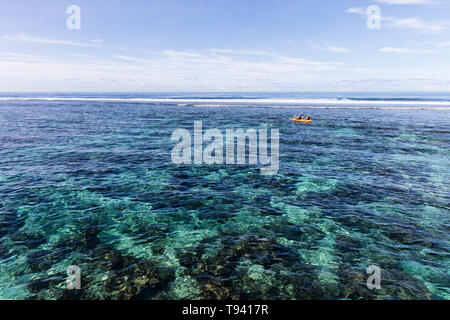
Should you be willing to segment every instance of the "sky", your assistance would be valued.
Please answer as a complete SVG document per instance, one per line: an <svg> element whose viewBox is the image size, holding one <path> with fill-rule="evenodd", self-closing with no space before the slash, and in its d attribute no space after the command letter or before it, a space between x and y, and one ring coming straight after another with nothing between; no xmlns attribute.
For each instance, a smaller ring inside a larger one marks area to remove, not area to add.
<svg viewBox="0 0 450 320"><path fill-rule="evenodd" d="M450 0L189 0L57 0L0 0L0 92L93 92L250 91L290 92L337 91L450 91ZM368 6L377 6L380 11L380 29L367 22L375 21L367 12ZM68 7L76 5L80 11L78 29L72 11L67 12Z"/></svg>

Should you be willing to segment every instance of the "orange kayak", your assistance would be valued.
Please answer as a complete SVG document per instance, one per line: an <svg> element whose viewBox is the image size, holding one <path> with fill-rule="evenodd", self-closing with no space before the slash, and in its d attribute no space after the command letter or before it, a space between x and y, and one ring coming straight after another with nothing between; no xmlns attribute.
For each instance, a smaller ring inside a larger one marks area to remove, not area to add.
<svg viewBox="0 0 450 320"><path fill-rule="evenodd" d="M302 119L300 120L292 118L289 120L296 122L308 123L312 123L312 120L306 120Z"/></svg>

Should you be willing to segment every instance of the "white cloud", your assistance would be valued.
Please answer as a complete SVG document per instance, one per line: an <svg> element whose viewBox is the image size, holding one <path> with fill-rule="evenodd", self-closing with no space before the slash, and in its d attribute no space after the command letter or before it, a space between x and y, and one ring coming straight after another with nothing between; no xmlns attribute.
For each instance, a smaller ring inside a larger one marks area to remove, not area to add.
<svg viewBox="0 0 450 320"><path fill-rule="evenodd" d="M101 46L89 43L76 42L63 40L57 40L41 38L22 34L21 34L17 36L4 36L4 39L9 40L27 42L41 43L46 44L67 45L73 46L90 47L99 47Z"/></svg>
<svg viewBox="0 0 450 320"><path fill-rule="evenodd" d="M450 41L447 41L439 43L435 46L440 47L450 47Z"/></svg>
<svg viewBox="0 0 450 320"><path fill-rule="evenodd" d="M188 67L193 71L204 66L205 70L221 68L235 69L234 72L241 73L239 70L246 71L252 70L260 73L276 71L281 72L290 72L318 71L335 70L337 63L315 61L302 58L286 56L263 51L224 49L219 49L213 48L197 52L191 51L185 51L165 50L154 54L152 59L118 55L114 55L115 58L126 60L139 63L153 63L158 62L170 67L179 66ZM253 55L260 56L258 62L254 61Z"/></svg>
<svg viewBox="0 0 450 320"><path fill-rule="evenodd" d="M383 19L388 21L390 26L397 28L408 29L413 29L418 31L422 33L439 33L445 30L449 24L449 21L433 22L427 22L415 17L406 18L404 19L400 19L391 17L387 17Z"/></svg>
<svg viewBox="0 0 450 320"><path fill-rule="evenodd" d="M45 61L40 57L28 54L25 54L13 52L0 52L0 60L7 61L15 62L19 61L24 62L40 62ZM4 71L6 70L1 70Z"/></svg>
<svg viewBox="0 0 450 320"><path fill-rule="evenodd" d="M292 64L294 68L298 68L301 66L302 68L314 70L333 70L339 64L334 62L324 62L314 61L302 58L291 57L269 52L256 50L245 50L223 49L217 49L216 48L204 50L207 52L213 53L213 56L218 57L222 59L227 61L234 60L233 62L242 61L249 58L244 56L257 56L262 59L267 61L264 63L269 63L275 65L285 65ZM223 56L223 54L228 54L228 56ZM222 56L217 55L219 52ZM238 61L237 55L240 59Z"/></svg>
<svg viewBox="0 0 450 320"><path fill-rule="evenodd" d="M366 10L367 10L366 8L358 7L354 7L347 9L347 11L345 12L350 13L357 14L366 16L367 14Z"/></svg>
<svg viewBox="0 0 450 320"><path fill-rule="evenodd" d="M133 62L144 63L151 63L152 61L152 60L137 58L128 56L120 55L113 55L114 58L125 60Z"/></svg>
<svg viewBox="0 0 450 320"><path fill-rule="evenodd" d="M327 47L328 50L332 52L345 53L351 53L351 50L350 50L346 48L333 46L331 46Z"/></svg>
<svg viewBox="0 0 450 320"><path fill-rule="evenodd" d="M391 53L397 53L401 54L408 53L431 53L434 51L430 50L423 50L407 48L402 48L388 47L384 47L379 50L380 52Z"/></svg>
<svg viewBox="0 0 450 320"><path fill-rule="evenodd" d="M203 55L190 51L179 51L169 50L166 50L162 51L162 54L173 57L187 57L196 58L200 58L204 57Z"/></svg>
<svg viewBox="0 0 450 320"><path fill-rule="evenodd" d="M185 51L167 50L136 56L117 53L106 59L102 59L70 53L54 57L36 57L18 54L0 54L0 86L5 91L69 91L158 91L183 90L187 91L230 90L270 88L270 83L305 83L309 85L315 81L319 82L324 73L334 72L339 68L339 63L308 60L304 58L259 52L257 59L253 56L239 54L253 52L248 50L211 49L209 50Z"/></svg>
<svg viewBox="0 0 450 320"><path fill-rule="evenodd" d="M381 20L388 23L383 23L383 27L385 26L393 28L406 29L410 29L418 31L420 33L438 33L442 32L447 29L448 26L450 26L450 20L429 22L416 17L402 18L388 17L381 15ZM364 17L368 17L368 13L367 13L365 8L358 7L349 8L346 12L348 13L357 14Z"/></svg>
<svg viewBox="0 0 450 320"><path fill-rule="evenodd" d="M377 2L385 4L390 4L388 5L395 4L433 4L436 2L429 0L377 0Z"/></svg>
<svg viewBox="0 0 450 320"><path fill-rule="evenodd" d="M251 55L270 56L274 56L274 54L265 51L251 50L242 50L228 49L224 49L210 48L212 49L207 49L204 51L215 53L229 54L242 55Z"/></svg>
<svg viewBox="0 0 450 320"><path fill-rule="evenodd" d="M347 53L345 54L351 53L351 50L347 48L343 47L335 46L320 46L314 43L311 43L310 41L310 47L318 50L331 52L342 53Z"/></svg>
<svg viewBox="0 0 450 320"><path fill-rule="evenodd" d="M16 52L0 52L0 87L5 91L182 91L264 91L277 90L284 91L307 90L341 90L348 87L335 84L344 79L354 81L352 85L356 88L371 89L363 82L366 77L381 77L401 79L410 79L419 75L424 78L449 81L450 70L435 68L424 69L384 68L375 66L371 69L357 64L346 65L328 61L316 61L294 56L288 56L270 52L246 50L222 49L206 49L208 50L185 51L167 50L136 55L114 54L109 58L98 58L71 52L53 57L35 56ZM415 89L432 84L429 80L421 80L407 85L408 89ZM391 89L396 86L380 83L379 88Z"/></svg>

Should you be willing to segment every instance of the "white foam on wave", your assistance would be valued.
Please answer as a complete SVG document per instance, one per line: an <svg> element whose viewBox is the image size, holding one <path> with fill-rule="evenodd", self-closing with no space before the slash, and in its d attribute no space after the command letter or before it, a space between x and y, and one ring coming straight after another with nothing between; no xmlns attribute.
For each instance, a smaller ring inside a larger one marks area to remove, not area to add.
<svg viewBox="0 0 450 320"><path fill-rule="evenodd" d="M248 107L255 106L275 108L294 108L300 106L308 108L329 108L327 109L340 108L359 109L359 106L366 106L365 109L372 107L380 107L387 109L394 107L393 109L405 109L418 110L422 109L433 110L450 110L450 101L425 101L421 100L415 101L411 100L407 101L391 100L362 100L340 99L243 99L230 99L226 98L216 99L201 99L147 98L111 98L103 97L99 98L79 97L0 97L0 101L51 101L106 102L133 102L163 104L168 103L183 106L223 107ZM401 108L395 108L395 106L406 106Z"/></svg>
<svg viewBox="0 0 450 320"><path fill-rule="evenodd" d="M398 107L390 106L384 105L386 106L368 106L364 107L356 106L311 106L305 105L300 107L303 109L352 109L357 110L361 109L368 110L372 109L393 110L450 110L450 103L447 103L448 107L434 107L426 106L414 107L410 106ZM200 107L223 108L223 107L246 108L252 107L265 108L273 108L294 109L299 107L299 105L261 105L257 106L253 105L230 105L218 104L214 105L210 104L195 104L191 106Z"/></svg>

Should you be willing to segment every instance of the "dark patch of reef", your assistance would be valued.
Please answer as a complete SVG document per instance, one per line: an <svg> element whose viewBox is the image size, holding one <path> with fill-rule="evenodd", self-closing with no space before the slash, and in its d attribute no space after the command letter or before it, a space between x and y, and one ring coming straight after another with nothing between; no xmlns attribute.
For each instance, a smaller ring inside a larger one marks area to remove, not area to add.
<svg viewBox="0 0 450 320"><path fill-rule="evenodd" d="M219 237L205 238L194 246L175 249L175 256L180 266L167 263L166 248L163 242L150 239L165 236L171 229L164 224L156 224L143 229L131 230L148 236L148 249L155 254L149 258L135 257L116 249L111 245L100 241L98 235L101 229L92 227L87 228L77 236L62 239L47 250L40 249L30 250L27 259L27 269L21 273L33 272L33 277L26 283L33 299L177 299L181 297L174 294L173 286L177 286L177 277L189 277L197 290L182 298L223 300L230 299L429 299L434 297L421 282L402 271L396 257L378 257L382 268L382 290L369 290L366 286L367 275L364 269L356 268L362 245L358 239L348 236L338 235L335 240L335 249L339 256L339 264L335 273L335 281L328 283L321 281L320 274L323 268L306 263L294 249L281 245L273 238L266 235L250 234L224 233ZM65 282L67 278L66 270L49 272L55 264L62 259L70 259L72 252L78 253L71 263L82 267L81 290L67 290ZM301 239L305 231L290 224L278 226L273 232ZM179 291L187 290L191 288L178 288ZM124 225L124 230L128 230L129 226ZM147 243L142 237L142 243Z"/></svg>

